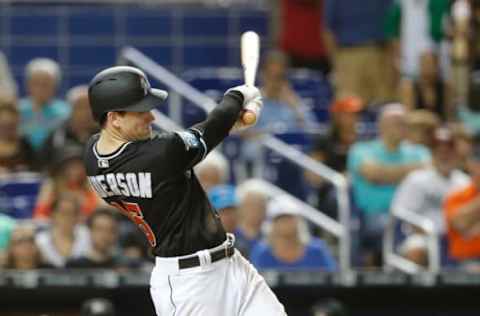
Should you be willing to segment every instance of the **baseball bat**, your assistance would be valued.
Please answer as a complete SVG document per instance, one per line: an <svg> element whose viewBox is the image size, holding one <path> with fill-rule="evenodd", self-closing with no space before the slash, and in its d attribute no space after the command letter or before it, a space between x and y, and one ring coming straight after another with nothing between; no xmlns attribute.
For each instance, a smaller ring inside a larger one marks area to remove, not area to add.
<svg viewBox="0 0 480 316"><path fill-rule="evenodd" d="M251 86L255 86L255 80L259 61L260 41L258 34L253 31L248 31L243 33L241 37L241 61L244 72L244 80L246 85ZM247 125L252 125L257 121L258 107L254 104L247 104L247 105L243 114L242 117L243 122Z"/></svg>

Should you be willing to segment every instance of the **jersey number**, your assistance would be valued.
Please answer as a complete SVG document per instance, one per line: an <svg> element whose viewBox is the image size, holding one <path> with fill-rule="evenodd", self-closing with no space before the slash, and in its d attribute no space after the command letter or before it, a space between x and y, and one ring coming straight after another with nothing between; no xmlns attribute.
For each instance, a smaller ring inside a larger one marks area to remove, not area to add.
<svg viewBox="0 0 480 316"><path fill-rule="evenodd" d="M111 202L109 203L118 209L132 221L143 231L147 238L152 248L156 246L156 238L151 228L145 220L142 211L137 203L132 203L121 201L116 202Z"/></svg>

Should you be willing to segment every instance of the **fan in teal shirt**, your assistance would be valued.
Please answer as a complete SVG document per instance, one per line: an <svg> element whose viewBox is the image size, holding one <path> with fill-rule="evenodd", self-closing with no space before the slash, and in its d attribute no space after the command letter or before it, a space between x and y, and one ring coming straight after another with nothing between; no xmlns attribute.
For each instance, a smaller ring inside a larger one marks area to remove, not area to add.
<svg viewBox="0 0 480 316"><path fill-rule="evenodd" d="M51 132L58 127L69 117L70 111L70 107L64 100L54 99L45 104L37 111L33 110L33 104L30 98L25 98L20 100L19 107L21 118L21 133L26 136L33 148L38 151L42 146Z"/></svg>
<svg viewBox="0 0 480 316"><path fill-rule="evenodd" d="M70 115L70 106L64 101L55 98L61 75L60 68L56 62L47 58L35 58L26 67L26 88L28 96L19 100L19 109L21 120L21 132L29 141L34 149L38 151L42 146L51 132L62 124Z"/></svg>
<svg viewBox="0 0 480 316"><path fill-rule="evenodd" d="M392 198L397 187L398 183L389 183L381 184L370 181L363 176L359 170L362 164L367 161L372 161L383 164L385 166L398 166L426 162L430 161L430 153L425 147L418 145L402 142L395 151L391 151L387 150L382 140L373 140L373 141L358 143L351 148L348 158L348 168L351 175L351 179L356 206L366 213L381 213L388 212Z"/></svg>

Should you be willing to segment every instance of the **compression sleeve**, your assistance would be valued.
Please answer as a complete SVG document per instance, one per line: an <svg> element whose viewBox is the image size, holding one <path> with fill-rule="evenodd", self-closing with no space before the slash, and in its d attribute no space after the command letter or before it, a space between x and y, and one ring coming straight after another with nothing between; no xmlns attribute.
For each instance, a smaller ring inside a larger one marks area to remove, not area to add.
<svg viewBox="0 0 480 316"><path fill-rule="evenodd" d="M207 152L209 152L220 143L223 139L227 137L230 131L237 120L242 109L243 101L243 96L240 92L232 91L224 96L220 104L213 110L209 114L205 120L191 127L190 130L197 131L201 136L207 148Z"/></svg>

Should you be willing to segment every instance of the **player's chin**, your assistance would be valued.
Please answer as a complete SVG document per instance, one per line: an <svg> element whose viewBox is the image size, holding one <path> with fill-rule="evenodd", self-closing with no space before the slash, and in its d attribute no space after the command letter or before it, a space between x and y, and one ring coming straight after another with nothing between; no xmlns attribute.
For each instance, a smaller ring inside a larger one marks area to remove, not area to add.
<svg viewBox="0 0 480 316"><path fill-rule="evenodd" d="M150 127L149 129L143 130L142 133L139 133L137 139L140 140L146 140L151 138L152 134L152 130Z"/></svg>

